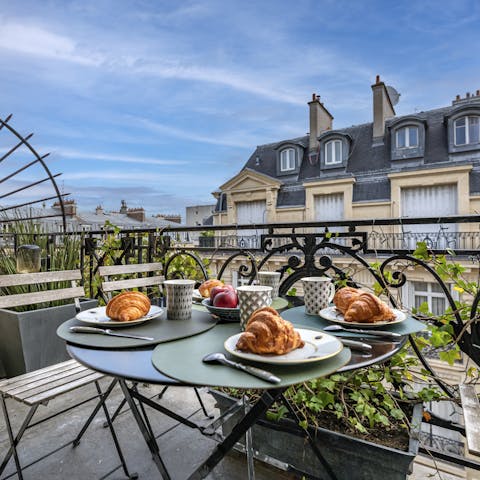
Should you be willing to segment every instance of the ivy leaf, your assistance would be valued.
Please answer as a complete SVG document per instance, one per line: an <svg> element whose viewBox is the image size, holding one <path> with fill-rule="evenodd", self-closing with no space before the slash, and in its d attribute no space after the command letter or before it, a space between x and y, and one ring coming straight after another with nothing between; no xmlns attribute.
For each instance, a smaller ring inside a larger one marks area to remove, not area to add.
<svg viewBox="0 0 480 480"><path fill-rule="evenodd" d="M430 256L426 242L420 241L422 242L417 242L417 247L415 251L413 252L413 256L419 259L426 260L430 260Z"/></svg>
<svg viewBox="0 0 480 480"><path fill-rule="evenodd" d="M454 364L455 360L460 360L461 356L457 345L456 347L458 348L451 349L453 350L439 352L439 356L441 360L446 361L451 366Z"/></svg>

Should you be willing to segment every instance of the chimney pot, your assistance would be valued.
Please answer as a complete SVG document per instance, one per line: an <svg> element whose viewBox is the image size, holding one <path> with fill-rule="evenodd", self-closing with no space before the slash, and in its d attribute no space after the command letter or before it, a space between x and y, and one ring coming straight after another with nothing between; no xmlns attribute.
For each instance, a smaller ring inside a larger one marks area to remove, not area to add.
<svg viewBox="0 0 480 480"><path fill-rule="evenodd" d="M458 101L462 98L461 97L458 93L456 96L456 100Z"/></svg>
<svg viewBox="0 0 480 480"><path fill-rule="evenodd" d="M376 84L379 84L380 82L380 75L376 75Z"/></svg>
<svg viewBox="0 0 480 480"><path fill-rule="evenodd" d="M476 96L480 96L480 90L476 90Z"/></svg>
<svg viewBox="0 0 480 480"><path fill-rule="evenodd" d="M310 127L309 140L309 149L311 152L317 150L319 145L318 136L323 132L331 129L333 117L331 115L320 100L320 95L313 94L311 103L309 101L309 123Z"/></svg>
<svg viewBox="0 0 480 480"><path fill-rule="evenodd" d="M466 98L470 98L470 92L466 92Z"/></svg>
<svg viewBox="0 0 480 480"><path fill-rule="evenodd" d="M386 120L395 116L395 112L387 89L384 83L380 81L380 75L377 75L375 84L371 86L373 95L373 138L375 142L383 138L385 133L385 122Z"/></svg>

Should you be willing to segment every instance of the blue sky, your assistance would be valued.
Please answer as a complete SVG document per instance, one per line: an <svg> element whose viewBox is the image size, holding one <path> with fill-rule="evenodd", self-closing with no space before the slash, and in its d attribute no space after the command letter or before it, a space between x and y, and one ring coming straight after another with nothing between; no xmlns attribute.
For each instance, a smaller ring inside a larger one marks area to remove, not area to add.
<svg viewBox="0 0 480 480"><path fill-rule="evenodd" d="M397 115L449 105L455 96L480 89L480 64L477 53L480 37L480 3L476 1L409 1L241 0L129 1L119 0L45 1L0 0L0 119L13 112L12 125L22 133L35 132L31 142L40 154L51 152L47 163L53 173L63 172L57 181L64 192L71 192L82 210L93 210L98 204L107 209L118 209L122 198L132 207L144 206L148 213L184 213L185 206L214 202L210 193L239 171L257 145L304 135L308 130L308 102L313 92L319 94L334 117L334 128L372 121L371 89L376 73L402 93ZM2 178L30 157L22 149L0 165ZM40 168L31 168L12 179L12 185L45 177ZM11 135L0 130L0 154L13 145ZM53 192L45 183L35 190L36 199ZM28 198L33 188L8 198ZM13 190L3 183L0 193Z"/></svg>

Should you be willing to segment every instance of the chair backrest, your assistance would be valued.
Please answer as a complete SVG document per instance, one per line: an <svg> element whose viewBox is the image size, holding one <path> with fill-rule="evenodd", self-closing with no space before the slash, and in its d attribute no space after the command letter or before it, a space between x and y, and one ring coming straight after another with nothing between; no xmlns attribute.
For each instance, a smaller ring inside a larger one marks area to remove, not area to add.
<svg viewBox="0 0 480 480"><path fill-rule="evenodd" d="M148 274L156 272L163 272L163 264L159 262L154 263L134 264L123 265L105 266L99 267L99 273L102 278L102 290L110 299L112 291L116 291L133 288L152 287L160 287L164 279L164 275L159 275L141 276L141 274ZM120 275L131 275L132 278L111 279L110 277Z"/></svg>
<svg viewBox="0 0 480 480"><path fill-rule="evenodd" d="M68 299L75 299L75 304L79 309L79 298L85 295L84 288L76 283L81 280L82 276L80 270L67 270L65 271L43 272L36 273L22 274L0 275L0 308L6 308L29 305ZM8 292L8 287L35 285L43 285L45 286L46 290L24 293L12 294ZM58 282L70 282L70 287L64 287L58 288Z"/></svg>

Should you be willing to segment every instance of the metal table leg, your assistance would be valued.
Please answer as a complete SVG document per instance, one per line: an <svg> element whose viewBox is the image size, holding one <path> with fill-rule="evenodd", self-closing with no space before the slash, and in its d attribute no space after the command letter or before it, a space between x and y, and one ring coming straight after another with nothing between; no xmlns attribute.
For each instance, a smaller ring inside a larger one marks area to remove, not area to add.
<svg viewBox="0 0 480 480"><path fill-rule="evenodd" d="M257 402L242 419L232 430L230 434L220 443L215 448L211 454L188 478L188 480L197 480L205 478L233 447L238 441L255 423L282 394L287 388L279 388L265 391Z"/></svg>
<svg viewBox="0 0 480 480"><path fill-rule="evenodd" d="M125 380L119 379L119 383L129 406L140 430L152 455L152 457L161 475L164 480L170 480L171 478L161 457L156 439L151 433L144 421L131 394L129 387L127 385Z"/></svg>

